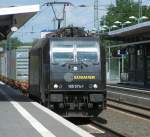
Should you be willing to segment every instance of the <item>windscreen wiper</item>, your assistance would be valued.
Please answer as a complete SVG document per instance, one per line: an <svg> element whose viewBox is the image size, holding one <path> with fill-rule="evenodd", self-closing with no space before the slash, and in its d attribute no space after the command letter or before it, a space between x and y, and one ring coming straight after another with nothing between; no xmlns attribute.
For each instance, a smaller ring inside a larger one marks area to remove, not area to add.
<svg viewBox="0 0 150 137"><path fill-rule="evenodd" d="M86 67L88 67L90 65L86 62L82 61L78 62L82 64Z"/></svg>
<svg viewBox="0 0 150 137"><path fill-rule="evenodd" d="M94 62L91 64L95 65L99 65L99 62Z"/></svg>
<svg viewBox="0 0 150 137"><path fill-rule="evenodd" d="M58 65L60 63L54 62L52 62L52 65Z"/></svg>
<svg viewBox="0 0 150 137"><path fill-rule="evenodd" d="M69 64L73 62L65 62L60 65L63 67L64 67Z"/></svg>

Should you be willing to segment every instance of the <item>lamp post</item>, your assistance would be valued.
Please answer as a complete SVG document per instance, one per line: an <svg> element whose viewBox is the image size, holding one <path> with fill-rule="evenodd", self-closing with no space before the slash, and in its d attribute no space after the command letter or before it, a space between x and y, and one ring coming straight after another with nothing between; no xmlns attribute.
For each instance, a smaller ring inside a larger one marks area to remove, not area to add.
<svg viewBox="0 0 150 137"><path fill-rule="evenodd" d="M105 30L109 29L108 30L110 33L111 29L116 28L119 26L113 25L111 26L103 25L101 30L105 31Z"/></svg>
<svg viewBox="0 0 150 137"><path fill-rule="evenodd" d="M123 29L124 25L131 24L133 22L127 21L123 22L123 23L119 21L116 21L113 23L121 25L121 29L122 27Z"/></svg>
<svg viewBox="0 0 150 137"><path fill-rule="evenodd" d="M110 28L106 25L103 25L101 29L103 32L108 29L110 32Z"/></svg>
<svg viewBox="0 0 150 137"><path fill-rule="evenodd" d="M106 29L102 27L101 30L103 34Z"/></svg>
<svg viewBox="0 0 150 137"><path fill-rule="evenodd" d="M123 25L131 24L133 22L129 21L127 21L123 23L125 24Z"/></svg>
<svg viewBox="0 0 150 137"><path fill-rule="evenodd" d="M149 18L147 16L143 16L138 18L134 16L130 16L129 19L132 19L138 22L139 23L143 20L147 20Z"/></svg>
<svg viewBox="0 0 150 137"><path fill-rule="evenodd" d="M113 25L112 24L111 28L117 28L119 26Z"/></svg>

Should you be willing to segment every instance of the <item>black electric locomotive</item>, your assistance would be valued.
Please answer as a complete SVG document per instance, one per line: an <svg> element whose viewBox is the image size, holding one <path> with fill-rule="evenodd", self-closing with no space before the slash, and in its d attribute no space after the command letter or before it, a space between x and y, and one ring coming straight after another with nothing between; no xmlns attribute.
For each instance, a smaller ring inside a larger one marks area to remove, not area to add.
<svg viewBox="0 0 150 137"><path fill-rule="evenodd" d="M106 93L105 70L104 51L101 45L98 37L90 35L81 28L73 27L65 27L67 28L62 28L55 32L47 35L46 38L39 40L32 48L29 53L29 96L34 99L40 102L52 110L61 115L65 117L73 117L71 116L80 117L90 117L97 116L106 106Z"/></svg>

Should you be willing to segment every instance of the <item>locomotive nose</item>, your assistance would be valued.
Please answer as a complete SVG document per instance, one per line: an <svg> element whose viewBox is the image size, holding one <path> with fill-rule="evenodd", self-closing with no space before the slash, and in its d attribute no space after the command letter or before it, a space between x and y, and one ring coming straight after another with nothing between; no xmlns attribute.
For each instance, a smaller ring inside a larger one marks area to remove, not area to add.
<svg viewBox="0 0 150 137"><path fill-rule="evenodd" d="M72 63L68 64L68 70L72 72L79 72L87 67L88 66L86 66L81 63L71 64Z"/></svg>

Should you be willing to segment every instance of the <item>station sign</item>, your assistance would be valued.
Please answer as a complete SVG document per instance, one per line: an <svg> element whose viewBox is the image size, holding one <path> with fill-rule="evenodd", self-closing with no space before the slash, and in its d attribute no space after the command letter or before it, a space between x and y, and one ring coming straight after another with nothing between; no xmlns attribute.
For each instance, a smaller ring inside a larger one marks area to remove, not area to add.
<svg viewBox="0 0 150 137"><path fill-rule="evenodd" d="M125 50L117 50L117 55L128 55L128 52Z"/></svg>
<svg viewBox="0 0 150 137"><path fill-rule="evenodd" d="M124 50L118 50L112 51L112 56L115 57L127 56L128 54L127 50L123 49Z"/></svg>

